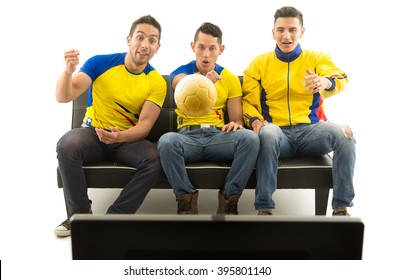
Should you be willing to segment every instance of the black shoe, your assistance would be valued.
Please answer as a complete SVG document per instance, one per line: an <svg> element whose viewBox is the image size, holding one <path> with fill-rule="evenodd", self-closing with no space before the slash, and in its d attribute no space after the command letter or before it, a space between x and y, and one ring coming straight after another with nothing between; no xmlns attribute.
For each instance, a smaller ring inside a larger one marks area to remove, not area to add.
<svg viewBox="0 0 393 280"><path fill-rule="evenodd" d="M67 219L61 223L61 224L56 227L54 232L57 237L66 237L71 235L70 220L68 219Z"/></svg>
<svg viewBox="0 0 393 280"><path fill-rule="evenodd" d="M333 216L350 216L350 215L347 211L346 207L338 207L334 209L332 215Z"/></svg>

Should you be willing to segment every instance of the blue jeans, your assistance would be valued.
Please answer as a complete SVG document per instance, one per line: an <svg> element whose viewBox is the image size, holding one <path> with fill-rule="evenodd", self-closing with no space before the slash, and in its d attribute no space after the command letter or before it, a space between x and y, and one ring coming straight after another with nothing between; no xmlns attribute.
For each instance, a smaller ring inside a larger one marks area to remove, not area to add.
<svg viewBox="0 0 393 280"><path fill-rule="evenodd" d="M87 188L84 172L82 168L83 163L93 162L114 161L137 168L137 172L128 184L124 187L116 201L109 208L106 213L115 214L134 214L140 206L148 193L155 183L159 176L163 173L157 152L156 145L146 140L125 143L105 144L101 142L98 138L94 128L76 128L71 130L61 137L57 144L57 155L59 167L63 182L63 188L68 218L75 213L89 213L90 207L90 202L88 197Z"/></svg>
<svg viewBox="0 0 393 280"><path fill-rule="evenodd" d="M185 164L189 163L205 161L210 162L232 162L230 170L227 176L225 186L217 186L223 189L223 194L225 198L235 195L241 194L245 187L254 168L259 148L259 141L258 137L253 131L246 129L228 132L222 132L215 128L200 128L202 129L193 130L180 133L173 132L169 132L161 136L157 145L162 166L170 184L176 196L196 192L195 187L191 184L186 171Z"/></svg>
<svg viewBox="0 0 393 280"><path fill-rule="evenodd" d="M353 182L354 168L356 159L355 140L349 128L344 126L329 122L320 122L316 124L309 124L281 127L270 123L262 127L259 133L260 143L261 147L257 161L257 180L255 204L255 210L275 209L275 205L272 196L276 189L277 183L278 159L282 158L298 156L313 156L322 155L333 152L333 192L332 207L334 208L342 206L349 207L353 205L354 191ZM349 129L350 135L345 134L343 129Z"/></svg>

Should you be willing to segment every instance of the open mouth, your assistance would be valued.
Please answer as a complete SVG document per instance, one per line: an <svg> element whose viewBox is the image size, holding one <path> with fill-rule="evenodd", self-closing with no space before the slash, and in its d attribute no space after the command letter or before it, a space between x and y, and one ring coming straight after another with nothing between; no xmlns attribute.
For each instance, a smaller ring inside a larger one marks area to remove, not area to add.
<svg viewBox="0 0 393 280"><path fill-rule="evenodd" d="M146 52L141 51L143 52L139 51L138 54L141 56L148 56L149 54L150 53Z"/></svg>

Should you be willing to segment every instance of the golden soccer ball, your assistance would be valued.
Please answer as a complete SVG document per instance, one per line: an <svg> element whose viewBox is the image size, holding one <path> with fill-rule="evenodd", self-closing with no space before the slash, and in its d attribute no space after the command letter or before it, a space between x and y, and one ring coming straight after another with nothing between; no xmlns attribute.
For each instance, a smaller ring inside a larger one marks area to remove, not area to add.
<svg viewBox="0 0 393 280"><path fill-rule="evenodd" d="M174 94L175 102L179 110L183 112L185 115L192 116L200 116L205 114L209 112L213 107L216 101L217 93L216 89L212 81L204 76L199 74L191 74L183 77L177 85Z"/></svg>

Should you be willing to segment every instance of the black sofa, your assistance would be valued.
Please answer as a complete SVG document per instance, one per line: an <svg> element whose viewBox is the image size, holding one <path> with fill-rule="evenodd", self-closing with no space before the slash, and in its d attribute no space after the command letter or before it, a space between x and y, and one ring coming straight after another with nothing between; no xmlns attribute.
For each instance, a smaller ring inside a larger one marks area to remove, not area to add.
<svg viewBox="0 0 393 280"><path fill-rule="evenodd" d="M326 215L329 192L332 187L332 158L328 155L319 157L301 157L282 159L280 161L278 172L278 189L315 189L315 215ZM84 169L88 188L121 188L127 184L135 173L137 169L115 162L99 162L84 164ZM186 167L190 179L193 185L198 189L218 189L224 185L225 179L232 163L201 162L189 164ZM170 85L169 85L169 75L163 75L168 84L166 98L159 117L147 139L156 143L160 136L166 132L171 131L176 131L176 114L174 110L176 106L174 100ZM80 97L73 101L72 114L72 128L81 126L87 103L87 93L83 93ZM162 176L157 184L152 188L171 188L165 176ZM246 187L248 189L254 189L256 184L255 170ZM63 184L59 168L57 168L57 184L59 188L63 188ZM238 77L242 82L242 76Z"/></svg>

